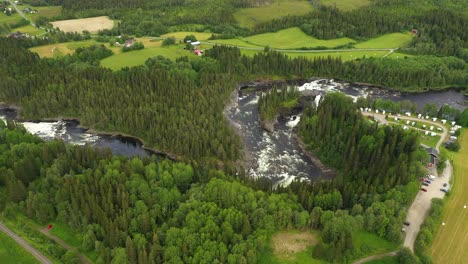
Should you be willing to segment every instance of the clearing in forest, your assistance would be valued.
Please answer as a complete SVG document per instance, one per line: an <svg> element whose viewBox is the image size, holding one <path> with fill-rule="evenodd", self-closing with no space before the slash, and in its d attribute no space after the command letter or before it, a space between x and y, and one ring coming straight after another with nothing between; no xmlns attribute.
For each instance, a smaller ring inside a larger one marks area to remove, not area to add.
<svg viewBox="0 0 468 264"><path fill-rule="evenodd" d="M296 254L307 249L309 247L316 245L318 241L315 235L309 232L281 232L274 235L272 239L273 243L273 249L275 255L281 258L291 258Z"/></svg>
<svg viewBox="0 0 468 264"><path fill-rule="evenodd" d="M309 1L305 0L275 0L271 3L263 6L247 8L242 8L235 12L234 16L240 26L244 27L253 28L257 24L269 21L278 18L289 15L302 15L307 13L313 10L313 6Z"/></svg>
<svg viewBox="0 0 468 264"><path fill-rule="evenodd" d="M268 46L272 48L283 49L292 49L309 48L320 47L333 48L339 46L345 45L349 43L356 42L350 38L343 38L327 40L323 40L315 38L304 33L301 29L297 27L293 27L273 33L268 33L251 36L243 39L246 42L262 46Z"/></svg>
<svg viewBox="0 0 468 264"><path fill-rule="evenodd" d="M99 17L87 18L80 19L64 20L51 22L54 28L58 28L65 32L81 32L85 31L94 32L105 29L112 29L114 26L114 21L109 18L110 17L104 16Z"/></svg>
<svg viewBox="0 0 468 264"><path fill-rule="evenodd" d="M444 226L441 225L434 236L434 240L430 249L430 255L433 257L434 263L465 263L468 258L468 251L466 247L468 244L468 225L465 223L468 218L468 188L468 129L463 129L459 141L461 148L453 157L453 165L454 171L452 188L450 189L450 193L443 209L442 220L445 224Z"/></svg>

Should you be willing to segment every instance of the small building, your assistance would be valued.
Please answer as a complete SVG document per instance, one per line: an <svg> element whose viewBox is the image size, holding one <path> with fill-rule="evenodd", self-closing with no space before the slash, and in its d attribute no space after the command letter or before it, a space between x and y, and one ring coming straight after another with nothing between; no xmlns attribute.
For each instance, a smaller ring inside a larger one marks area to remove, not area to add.
<svg viewBox="0 0 468 264"><path fill-rule="evenodd" d="M382 114L385 115L386 113L385 109L384 111L383 109Z"/></svg>
<svg viewBox="0 0 468 264"><path fill-rule="evenodd" d="M412 122L411 125L414 126L416 125L416 122Z"/></svg>
<svg viewBox="0 0 468 264"><path fill-rule="evenodd" d="M436 122L437 120L436 116L435 118L434 116L432 119L433 122Z"/></svg>
<svg viewBox="0 0 468 264"><path fill-rule="evenodd" d="M377 110L376 108L375 113L377 113L378 115L379 111L378 108Z"/></svg>
<svg viewBox="0 0 468 264"><path fill-rule="evenodd" d="M197 46L201 45L200 41L193 41L195 42L190 42L192 46Z"/></svg>
<svg viewBox="0 0 468 264"><path fill-rule="evenodd" d="M30 37L29 34L20 32L21 31L19 31L9 34L9 37L14 38L20 39L21 38L26 38Z"/></svg>
<svg viewBox="0 0 468 264"><path fill-rule="evenodd" d="M408 130L409 129L408 126L404 126L403 128L404 130Z"/></svg>
<svg viewBox="0 0 468 264"><path fill-rule="evenodd" d="M442 124L446 124L447 120L443 119L441 120Z"/></svg>
<svg viewBox="0 0 468 264"><path fill-rule="evenodd" d="M124 46L128 48L129 47L133 46L134 42L135 44L135 39L133 38L129 38L131 39L127 39L125 42Z"/></svg>
<svg viewBox="0 0 468 264"><path fill-rule="evenodd" d="M434 130L434 126L430 126L429 130L430 129L432 132Z"/></svg>
<svg viewBox="0 0 468 264"><path fill-rule="evenodd" d="M422 115L420 114L418 114L417 118L420 119L421 119Z"/></svg>
<svg viewBox="0 0 468 264"><path fill-rule="evenodd" d="M411 30L411 34L416 35L418 34L418 30L414 28Z"/></svg>
<svg viewBox="0 0 468 264"><path fill-rule="evenodd" d="M448 139L453 140L457 140L457 137L455 136L450 136L450 138Z"/></svg>
<svg viewBox="0 0 468 264"><path fill-rule="evenodd" d="M442 131L442 128L438 127L437 128L438 131Z"/></svg>
<svg viewBox="0 0 468 264"><path fill-rule="evenodd" d="M410 112L406 112L405 115L409 117L410 115L411 117L411 113Z"/></svg>
<svg viewBox="0 0 468 264"><path fill-rule="evenodd" d="M425 135L429 135L429 131L425 131L424 133Z"/></svg>
<svg viewBox="0 0 468 264"><path fill-rule="evenodd" d="M202 56L203 55L203 51L199 50L200 49L195 49L194 52L194 54L198 56Z"/></svg>
<svg viewBox="0 0 468 264"><path fill-rule="evenodd" d="M425 119L429 119L429 116L425 116Z"/></svg>
<svg viewBox="0 0 468 264"><path fill-rule="evenodd" d="M437 134L433 132L431 133L431 137L435 137Z"/></svg>
<svg viewBox="0 0 468 264"><path fill-rule="evenodd" d="M436 149L432 148L426 148L426 150L428 153L430 157L430 164L431 162L434 166L436 164L436 160L439 154L439 153Z"/></svg>
<svg viewBox="0 0 468 264"><path fill-rule="evenodd" d="M394 121L398 121L399 119L400 118L394 117Z"/></svg>
<svg viewBox="0 0 468 264"><path fill-rule="evenodd" d="M453 126L455 126L456 122L454 121L452 121L451 124Z"/></svg>

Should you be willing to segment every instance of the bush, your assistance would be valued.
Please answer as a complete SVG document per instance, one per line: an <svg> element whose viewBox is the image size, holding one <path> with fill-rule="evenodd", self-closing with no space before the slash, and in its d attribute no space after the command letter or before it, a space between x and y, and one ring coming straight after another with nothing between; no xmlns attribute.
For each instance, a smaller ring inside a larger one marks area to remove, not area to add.
<svg viewBox="0 0 468 264"><path fill-rule="evenodd" d="M134 50L139 50L144 49L144 44L141 42L135 42L132 46L128 47L124 47L122 48L122 52L126 52Z"/></svg>
<svg viewBox="0 0 468 264"><path fill-rule="evenodd" d="M176 41L175 37L171 37L164 39L164 41L162 42L162 46L168 46L173 45L177 42Z"/></svg>

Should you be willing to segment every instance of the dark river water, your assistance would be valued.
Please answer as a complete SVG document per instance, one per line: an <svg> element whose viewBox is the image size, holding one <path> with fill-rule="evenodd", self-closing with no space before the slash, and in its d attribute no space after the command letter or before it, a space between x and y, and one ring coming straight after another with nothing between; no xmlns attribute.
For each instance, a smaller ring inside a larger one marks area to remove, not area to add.
<svg viewBox="0 0 468 264"><path fill-rule="evenodd" d="M270 179L276 185L286 185L295 179L316 180L322 176L320 170L304 155L292 136L293 129L300 120L300 114L278 122L273 133L269 133L263 130L259 121L258 104L259 92L239 96L234 104L226 112L231 122L237 129L244 140L248 163L248 174L253 177L264 177ZM144 149L140 143L134 139L89 133L86 129L80 128L78 122L68 121L59 121L55 122L21 122L27 130L46 140L59 138L70 144L84 145L86 144L101 148L110 148L113 153L129 157L138 156L143 157L151 155L150 151ZM320 79L299 86L299 91L310 90L316 91L320 94L314 99L318 104L325 93L333 91L340 91L354 98L361 96L369 96L373 98L382 98L396 101L409 100L417 103L419 107L423 107L426 103L435 103L440 106L446 104L461 110L466 108L465 101L468 101L468 97L454 90L448 90L440 92L430 92L414 94L408 94L384 90L370 87L354 86L348 84L327 79ZM16 112L7 109L0 109L0 119L16 119Z"/></svg>

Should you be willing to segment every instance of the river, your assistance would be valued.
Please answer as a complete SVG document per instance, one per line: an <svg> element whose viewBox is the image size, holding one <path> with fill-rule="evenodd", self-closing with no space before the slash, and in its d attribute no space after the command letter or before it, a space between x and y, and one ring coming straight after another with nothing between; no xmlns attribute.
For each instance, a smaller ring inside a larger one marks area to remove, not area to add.
<svg viewBox="0 0 468 264"><path fill-rule="evenodd" d="M264 131L259 121L258 102L260 92L245 94L241 91L236 101L226 112L232 124L236 127L244 141L247 164L247 173L253 177L261 177L270 179L274 185L287 185L295 179L309 180L314 181L323 177L321 172L301 150L293 137L293 129L300 120L300 113L278 122L275 126L275 130L272 134ZM89 133L86 129L80 128L78 123L73 121L57 121L55 122L22 122L26 129L32 133L46 140L59 138L68 143L81 145L88 144L92 146L103 148L110 148L114 154L119 154L129 157L136 156L143 157L151 155L149 151L144 149L139 142L129 138ZM446 104L461 110L467 107L464 101L468 101L468 97L454 90L413 94L394 92L373 87L355 86L349 84L328 79L321 79L308 82L298 87L300 91L310 90L317 91L319 95L314 100L318 103L325 93L333 91L340 91L354 98L361 96L369 96L373 98L379 98L390 99L395 101L408 100L416 102L420 108L427 103L435 103L439 106ZM0 109L0 118L16 118L15 110Z"/></svg>

